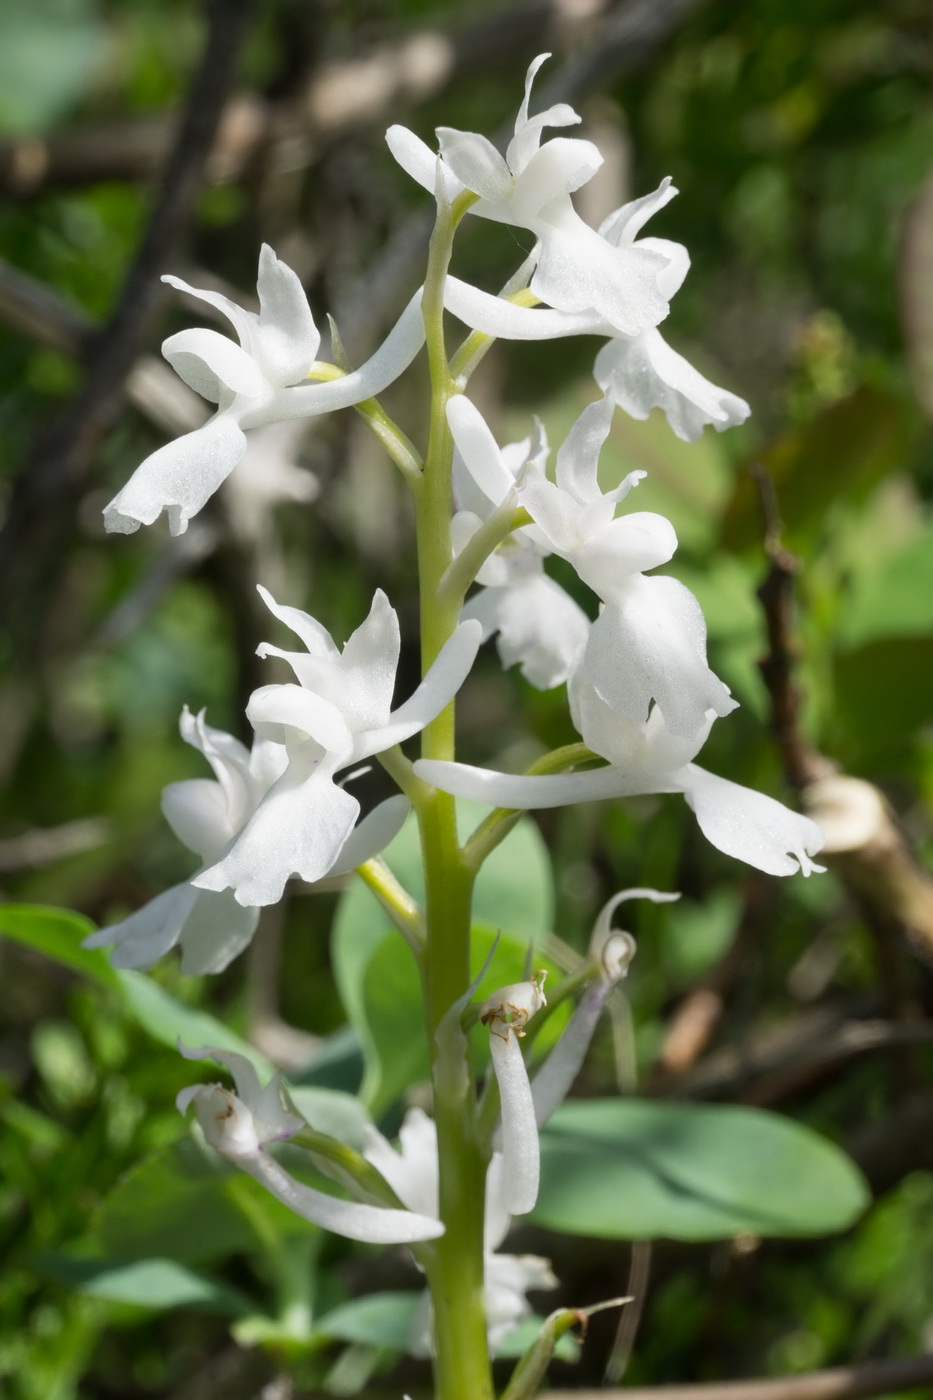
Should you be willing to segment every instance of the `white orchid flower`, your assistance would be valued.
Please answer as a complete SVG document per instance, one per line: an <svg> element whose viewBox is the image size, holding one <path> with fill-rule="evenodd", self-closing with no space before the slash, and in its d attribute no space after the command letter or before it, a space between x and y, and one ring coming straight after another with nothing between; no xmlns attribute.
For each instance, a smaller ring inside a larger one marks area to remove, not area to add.
<svg viewBox="0 0 933 1400"><path fill-rule="evenodd" d="M378 351L358 370L330 382L302 384L316 360L321 339L298 276L264 244L260 255L257 288L261 312L247 312L219 293L195 289L174 276L162 279L216 308L232 323L239 343L211 329L188 329L166 339L162 351L184 382L218 406L207 424L162 447L148 457L104 511L105 527L110 532L130 533L153 522L165 509L172 534L179 535L243 457L247 448L246 430L287 419L310 417L353 405L380 392L407 367L425 339L418 292Z"/></svg>
<svg viewBox="0 0 933 1400"><path fill-rule="evenodd" d="M582 1066L602 1011L611 993L626 976L637 949L633 934L612 927L612 916L621 903L638 898L645 898L657 903L676 901L681 895L645 888L633 888L618 892L603 906L595 921L588 949L588 959L595 976L585 989L570 1021L557 1043L530 1084L538 1128L542 1127L566 1097Z"/></svg>
<svg viewBox="0 0 933 1400"><path fill-rule="evenodd" d="M600 311L616 330L631 336L661 321L668 314L668 302L658 286L658 275L669 261L665 254L634 240L615 243L589 227L575 211L570 195L593 177L603 159L590 141L558 137L541 144L543 128L576 125L581 119L568 105L560 103L531 118L528 111L533 79L549 54L541 54L528 68L524 96L505 157L482 135L442 127L437 130L440 158L407 128L393 125L386 134L393 155L411 177L433 194L439 178L449 200L468 188L480 197L469 212L486 218L532 231L540 242L530 289L547 304L567 312Z"/></svg>
<svg viewBox="0 0 933 1400"><path fill-rule="evenodd" d="M547 1003L542 988L546 972L535 973L534 979L500 988L489 996L480 1006L480 1020L490 1030L490 1051L500 1093L501 1125L498 1134L503 1160L502 1201L510 1214L525 1214L533 1208L537 1198L540 1173L540 1157L535 1110L526 1066L519 1041L524 1036L526 1023Z"/></svg>
<svg viewBox="0 0 933 1400"><path fill-rule="evenodd" d="M558 1286L547 1260L537 1256L496 1253L511 1225L511 1214L505 1202L506 1169L503 1154L494 1152L487 1171L484 1242L484 1295L489 1343L494 1352L507 1335L533 1311L525 1296L528 1290L548 1289ZM399 1149L395 1149L374 1127L368 1127L364 1156L374 1165L410 1212L429 1216L438 1212L439 1185L436 1126L420 1108L408 1111L399 1134ZM426 1291L414 1316L409 1337L409 1349L415 1356L428 1356L433 1352L431 1300Z"/></svg>
<svg viewBox="0 0 933 1400"><path fill-rule="evenodd" d="M287 768L288 756L284 746L257 735L249 752L234 736L206 724L203 711L193 717L186 705L179 720L182 738L202 753L214 770L216 780L196 779L169 784L162 793L162 812L177 838L201 859L201 870L214 864L251 818L266 794ZM198 888L193 879L168 889L125 920L95 932L84 941L85 948L113 947L110 963L120 968L149 969L177 944L182 948L181 970L186 976L220 973L251 941L258 921L259 908L238 903L230 891ZM409 808L406 798L393 797L379 805L350 832L326 874L337 875L348 872L384 848L402 826Z"/></svg>
<svg viewBox="0 0 933 1400"><path fill-rule="evenodd" d="M541 532L529 526L512 533L484 564L476 577L482 588L466 604L460 617L477 619L483 628L483 642L498 632L497 648L504 668L519 663L522 675L538 689L549 689L565 682L588 639L590 621L576 602L544 572L543 560L550 551ZM538 424L534 438L500 448L478 410L464 395L456 395L448 403L447 416L456 447L453 474L455 494L463 506L451 523L457 553L469 539L511 496L514 500L516 480L529 461L543 467L549 447L542 427Z"/></svg>
<svg viewBox="0 0 933 1400"><path fill-rule="evenodd" d="M597 355L593 373L602 392L632 417L643 421L654 406L662 409L673 432L684 441L695 441L709 424L719 432L745 421L751 410L742 398L711 383L669 346L653 324L634 335L622 332L597 304L593 309L573 312L518 306L503 296L493 296L455 278L448 278L445 290L446 308L473 329L498 338L518 340L547 340L582 334L612 337ZM601 226L598 234L616 249L632 248L644 222L678 193L667 177L653 194L627 204L608 217ZM658 290L668 302L680 288L690 266L686 248L667 239L646 238L638 240L637 249L650 251L668 260L655 276Z"/></svg>
<svg viewBox="0 0 933 1400"><path fill-rule="evenodd" d="M568 684L572 718L587 747L609 761L605 767L551 776L516 776L455 763L429 760L416 761L415 770L422 779L451 794L510 809L535 809L642 794L679 792L684 795L707 839L720 850L772 875L821 872L812 859L823 846L824 835L815 822L786 808L770 797L709 773L691 761L703 745L716 715L708 710L703 731L688 738L671 733L658 706L653 707L646 722L638 725L615 712L598 696L581 663Z"/></svg>
<svg viewBox="0 0 933 1400"><path fill-rule="evenodd" d="M444 1228L436 1218L408 1211L343 1200L310 1187L291 1176L266 1149L273 1143L286 1140L305 1128L304 1120L284 1106L280 1081L277 1075L263 1089L253 1066L245 1056L212 1047L192 1049L180 1044L179 1049L188 1060L212 1059L224 1065L234 1077L235 1093L217 1084L201 1084L182 1089L175 1102L183 1115L192 1104L208 1144L253 1178L294 1213L330 1231L355 1240L383 1244L407 1243L437 1238Z"/></svg>
<svg viewBox="0 0 933 1400"><path fill-rule="evenodd" d="M454 697L472 666L479 645L481 628L475 621L459 625L410 699L393 711L391 707L400 650L399 619L381 589L376 592L369 615L349 639L342 653L322 625L300 609L279 605L265 589L259 590L273 614L300 637L307 651L294 653L269 645L260 646L260 656L281 656L290 663L299 683L267 685L254 692L247 707L248 717L259 735L285 746L288 764L221 858L195 878L199 888L213 890L233 889L239 904L262 906L279 901L290 874L314 883L334 869L359 813L359 801L335 781L338 772L403 741L423 729Z"/></svg>
<svg viewBox="0 0 933 1400"><path fill-rule="evenodd" d="M615 518L616 506L646 474L632 471L615 490L603 494L598 482L598 455L610 429L614 405L605 398L583 409L557 454L555 485L534 462L527 465L517 489L519 503L527 509L552 551L569 561L606 606L590 628L584 652L584 666L599 695L622 716L635 722L646 721L651 701L656 701L671 732L689 736L701 730L707 709L724 716L737 706L726 687L707 666L705 621L696 598L678 579L645 576L645 571L668 561L676 551L677 537L669 520L653 512L634 512Z"/></svg>

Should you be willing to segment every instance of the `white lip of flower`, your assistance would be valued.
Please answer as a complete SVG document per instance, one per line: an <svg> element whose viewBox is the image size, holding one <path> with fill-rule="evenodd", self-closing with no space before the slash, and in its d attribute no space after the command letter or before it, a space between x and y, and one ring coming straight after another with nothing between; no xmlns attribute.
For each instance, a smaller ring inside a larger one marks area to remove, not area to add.
<svg viewBox="0 0 933 1400"><path fill-rule="evenodd" d="M657 703L671 732L686 736L701 731L708 708L723 716L737 706L726 687L707 665L705 621L694 595L675 578L646 576L644 572L668 561L676 551L677 537L669 521L654 512L633 512L614 519L616 506L646 474L632 471L615 490L603 494L598 481L598 456L611 427L614 405L605 398L588 406L579 416L557 454L556 483L551 483L537 464L529 463L517 488L519 503L527 509L552 550L572 564L580 577L606 604L587 636L583 665L600 696L620 715L635 722L646 720L652 700Z"/></svg>
<svg viewBox="0 0 933 1400"><path fill-rule="evenodd" d="M245 1056L212 1047L191 1049L179 1043L180 1052L189 1060L210 1058L223 1064L234 1078L236 1093L216 1084L190 1086L179 1093L175 1102L183 1115L192 1104L208 1144L248 1174L297 1215L329 1230L355 1240L385 1244L408 1243L435 1238L444 1232L439 1220L408 1211L343 1200L312 1188L294 1179L265 1149L269 1144L290 1138L302 1130L305 1121L284 1107L278 1075L263 1089L253 1066Z"/></svg>
<svg viewBox="0 0 933 1400"><path fill-rule="evenodd" d="M588 748L607 760L607 767L550 776L520 776L435 760L417 760L414 771L427 782L454 795L509 809L544 808L640 794L680 792L684 795L707 839L717 848L771 875L822 872L812 859L823 845L823 834L817 824L771 798L710 773L690 761L703 745L716 715L709 710L703 731L689 739L670 734L656 705L644 724L634 724L613 711L599 698L580 665L570 680L571 715Z"/></svg>
<svg viewBox="0 0 933 1400"><path fill-rule="evenodd" d="M481 589L463 607L461 619L475 618L483 627L483 641L498 632L497 648L504 668L519 662L523 676L538 689L549 689L564 682L586 643L590 621L575 601L544 572L543 559L551 552L543 535L532 526L515 531L484 564L476 577ZM536 425L535 438L500 448L478 410L464 395L456 395L448 403L447 416L457 450L454 462L454 489L459 502L464 506L451 521L456 553L460 552L478 528L515 493L516 479L530 461L543 467L549 447L541 424Z"/></svg>
<svg viewBox="0 0 933 1400"><path fill-rule="evenodd" d="M612 337L597 355L593 373L601 390L630 416L644 420L653 407L661 407L674 433L684 441L696 441L707 424L721 431L745 421L751 410L742 398L712 384L666 343L655 326L648 326L635 335L622 333L598 308L577 312L519 307L502 296L493 296L455 278L447 278L444 301L449 311L474 329L498 338L524 340L547 340L582 334ZM614 247L630 247L644 222L678 193L667 177L653 194L625 205L605 220L598 233ZM689 256L684 246L665 239L649 238L639 240L638 247L668 258L667 266L657 272L657 288L668 301L680 289L689 267Z"/></svg>
<svg viewBox="0 0 933 1400"><path fill-rule="evenodd" d="M391 126L386 135L393 156L416 181L433 194L439 174L449 200L467 188L480 196L469 212L494 221L530 229L540 242L531 290L545 302L568 313L599 309L615 329L633 335L661 321L670 309L658 283L669 260L665 252L633 241L615 243L589 226L575 212L570 195L593 177L603 159L591 141L556 137L541 145L543 128L572 126L581 120L567 104L558 104L532 118L528 114L531 86L540 66L550 55L542 54L530 65L526 78L525 93L505 157L482 135L442 127L437 130L440 158L404 126Z"/></svg>
<svg viewBox="0 0 933 1400"><path fill-rule="evenodd" d="M612 915L621 902L644 897L656 903L676 901L680 896L676 893L664 893L648 888L633 888L618 892L603 907L596 918L589 945L588 958L596 973L595 979L586 987L567 1027L531 1083L531 1091L538 1128L543 1126L568 1094L581 1068L603 1009L612 991L625 978L636 951L636 941L630 933L612 928Z"/></svg>
<svg viewBox="0 0 933 1400"><path fill-rule="evenodd" d="M487 1170L484 1242L485 1284L485 1304L490 1345L495 1350L507 1334L532 1311L524 1294L530 1289L548 1289L557 1286L548 1260L532 1255L514 1256L496 1252L510 1229L511 1217L505 1199L506 1168L502 1154L495 1152ZM377 1168L409 1211L436 1216L438 1208L438 1168L436 1126L419 1108L408 1111L400 1131L400 1149L394 1149L376 1128L368 1127L364 1156ZM430 1295L426 1293L412 1323L408 1346L414 1355L427 1356L432 1352Z"/></svg>
<svg viewBox="0 0 933 1400"><path fill-rule="evenodd" d="M532 1209L537 1198L540 1172L540 1157L535 1112L527 1070L519 1042L531 1017L547 1004L542 987L547 972L537 971L532 980L500 988L486 999L479 1008L480 1021L490 1030L490 1051L500 1093L501 1125L498 1136L503 1158L502 1198L510 1214L524 1214Z"/></svg>
<svg viewBox="0 0 933 1400"><path fill-rule="evenodd" d="M368 618L354 632L341 653L324 627L302 610L277 604L267 591L259 589L270 610L305 642L306 652L292 653L264 644L258 654L281 656L289 662L299 683L263 686L251 696L246 713L258 733L285 746L287 766L219 860L195 878L199 888L217 890L232 888L239 904L260 906L277 902L291 873L313 883L332 871L359 812L359 801L335 782L337 772L399 743L420 731L453 699L470 670L479 645L481 629L477 622L463 622L455 631L410 699L393 711L391 705L400 650L399 621L384 592L377 590Z"/></svg>
<svg viewBox="0 0 933 1400"><path fill-rule="evenodd" d="M184 382L218 406L206 425L163 446L145 460L104 511L105 529L128 534L155 521L164 508L172 534L180 535L245 454L248 443L243 430L287 419L310 417L353 405L380 392L406 368L424 341L419 290L382 345L366 363L353 373L326 383L302 384L315 362L321 339L298 277L267 245L262 245L258 272L259 315L246 311L221 294L193 288L174 276L163 280L216 308L229 320L237 334L239 345L217 331L201 328L182 331L163 342L163 353Z"/></svg>
<svg viewBox="0 0 933 1400"><path fill-rule="evenodd" d="M203 711L194 717L185 706L179 722L182 738L201 752L213 768L216 780L196 779L169 784L162 793L162 812L178 839L201 858L202 870L212 865L246 825L266 794L286 769L288 759L285 747L257 735L250 752L234 737L206 724ZM119 968L148 969L178 943L182 948L181 970L186 976L220 973L249 944L258 923L258 907L238 903L231 892L203 889L193 884L198 875L165 891L126 919L91 934L81 945L88 948L113 947L111 963ZM403 824L410 805L405 798L393 797L376 807L350 832L326 874L336 875L348 872L386 846Z"/></svg>

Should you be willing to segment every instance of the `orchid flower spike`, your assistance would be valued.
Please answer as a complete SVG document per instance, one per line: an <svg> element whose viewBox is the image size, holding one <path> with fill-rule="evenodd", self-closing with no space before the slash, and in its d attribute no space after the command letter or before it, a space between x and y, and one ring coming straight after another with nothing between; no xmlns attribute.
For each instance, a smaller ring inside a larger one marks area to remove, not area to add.
<svg viewBox="0 0 933 1400"><path fill-rule="evenodd" d="M231 322L239 343L211 329L188 329L170 337L162 344L163 353L184 382L218 407L205 425L158 449L146 459L104 511L105 528L110 532L129 533L154 522L164 509L173 535L183 534L191 517L198 513L245 454L248 445L244 430L293 418L310 417L353 405L380 392L406 368L424 341L419 291L381 347L360 369L324 383L302 384L315 364L321 339L298 276L264 244L260 255L257 288L260 313L246 311L218 292L194 289L177 277L164 278L170 285L211 305Z"/></svg>
<svg viewBox="0 0 933 1400"><path fill-rule="evenodd" d="M646 898L656 903L676 901L680 896L676 893L662 893L646 887L620 891L606 903L596 918L589 945L588 957L595 974L594 980L586 987L568 1025L531 1084L537 1127L542 1127L567 1096L582 1066L602 1011L611 993L626 975L636 952L636 943L632 933L612 928L612 915L620 904L631 899Z"/></svg>
<svg viewBox="0 0 933 1400"><path fill-rule="evenodd" d="M200 871L213 865L251 820L266 795L285 771L289 760L284 746L257 735L249 752L235 737L206 724L203 711L194 717L185 706L180 719L181 738L202 753L214 770L216 780L196 779L169 784L162 793L162 812L177 838L201 859ZM197 875L165 891L122 922L100 929L83 941L84 948L114 947L110 962L120 968L149 969L178 943L182 950L181 969L186 976L220 973L251 941L259 918L258 906L237 902L230 890L205 889L196 884ZM380 804L350 831L334 854L327 876L347 873L388 845L403 823L410 807L405 797L393 797Z"/></svg>
<svg viewBox="0 0 933 1400"><path fill-rule="evenodd" d="M511 533L479 570L476 581L483 586L463 607L461 618L474 618L481 623L483 642L498 632L498 651L504 668L518 663L525 679L542 691L564 683L587 642L590 621L576 602L544 570L543 560L551 551L543 534L531 526ZM547 437L538 423L534 437L500 448L478 410L463 394L449 400L447 414L456 449L453 472L455 494L462 506L451 522L455 549L459 553L477 530L511 499L517 504L516 481L531 463L543 471L548 451Z"/></svg>
<svg viewBox="0 0 933 1400"><path fill-rule="evenodd" d="M539 1147L534 1107L527 1070L519 1042L531 1017L546 1004L543 988L546 972L538 970L532 980L503 987L487 998L480 1007L480 1020L490 1030L490 1045L493 1067L498 1082L501 1106L501 1141L504 1177L503 1200L509 1214L524 1214L532 1209L537 1198L540 1169Z"/></svg>
<svg viewBox="0 0 933 1400"><path fill-rule="evenodd" d="M446 308L476 331L502 339L547 340L582 334L612 337L597 355L593 373L602 392L632 417L643 421L654 406L662 409L674 434L686 441L695 441L709 424L719 432L745 421L751 410L742 398L711 383L665 342L657 328L650 324L635 334L626 332L605 315L599 304L592 310L572 311L531 308L514 304L505 295L495 296L450 277L444 291ZM678 193L668 176L652 194L626 204L609 216L599 228L599 236L614 248L654 253L668 262L656 273L656 287L668 302L681 287L689 267L689 256L683 245L659 237L635 239L643 224Z"/></svg>
<svg viewBox="0 0 933 1400"><path fill-rule="evenodd" d="M198 888L216 890L233 889L239 904L261 906L277 902L291 873L312 882L345 867L341 855L360 809L358 800L335 780L339 772L416 734L453 699L470 670L479 645L481 628L476 621L464 622L457 628L410 699L393 711L391 707L400 650L399 619L381 589L376 592L369 615L340 651L324 627L301 609L279 605L265 589L259 589L271 613L300 637L306 650L292 653L264 643L258 654L280 656L290 664L298 683L268 685L254 692L247 707L248 717L259 735L284 746L286 767L221 857L195 878Z"/></svg>
<svg viewBox="0 0 933 1400"><path fill-rule="evenodd" d="M485 1305L489 1343L494 1353L508 1334L531 1313L526 1291L557 1287L548 1260L532 1255L510 1255L497 1252L512 1223L504 1198L505 1176L503 1155L494 1152L487 1171L486 1186L484 1244ZM436 1125L422 1110L415 1108L408 1111L399 1132L399 1147L394 1149L378 1130L368 1125L364 1156L377 1169L409 1211L424 1215L438 1214L438 1165ZM416 1356L430 1356L433 1351L431 1298L426 1290L414 1316L409 1337L409 1350Z"/></svg>
<svg viewBox="0 0 933 1400"><path fill-rule="evenodd" d="M284 1106L278 1075L264 1089L251 1062L242 1055L212 1047L192 1049L180 1044L180 1052L189 1060L210 1058L223 1064L233 1076L236 1093L218 1084L197 1085L181 1090L175 1102L183 1115L193 1103L197 1118L208 1144L253 1178L294 1213L326 1229L355 1240L385 1244L403 1243L435 1238L444 1232L439 1220L411 1212L343 1200L314 1189L294 1179L267 1151L268 1145L291 1138L305 1126L304 1120Z"/></svg>
<svg viewBox="0 0 933 1400"><path fill-rule="evenodd" d="M438 127L440 161L425 143L401 125L389 128L386 139L397 162L422 186L434 194L438 177L448 202L467 189L479 197L469 211L483 218L531 230L539 241L531 289L542 301L565 312L600 312L616 330L632 336L667 316L669 305L659 286L659 277L669 262L667 255L633 240L616 244L589 226L576 213L570 195L590 180L602 163L602 157L591 141L561 137L540 144L544 128L577 125L581 117L563 102L531 118L528 113L534 77L550 54L541 54L528 67L524 95L505 157L483 135Z"/></svg>
<svg viewBox="0 0 933 1400"><path fill-rule="evenodd" d="M420 759L415 765L415 774L442 790L491 805L514 809L534 809L640 794L678 792L684 795L708 841L724 852L774 876L823 871L813 860L825 840L819 825L765 795L709 773L691 761L705 741L716 715L708 710L702 732L688 739L672 733L657 705L653 707L645 723L636 724L615 712L600 698L581 664L572 676L568 688L573 720L587 747L608 761L606 767L549 776L515 776L447 762Z"/></svg>

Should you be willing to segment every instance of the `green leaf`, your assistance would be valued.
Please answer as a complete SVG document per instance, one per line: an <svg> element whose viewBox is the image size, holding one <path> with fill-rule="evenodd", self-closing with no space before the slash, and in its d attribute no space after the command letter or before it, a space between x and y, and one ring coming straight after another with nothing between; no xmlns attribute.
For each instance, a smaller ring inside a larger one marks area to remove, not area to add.
<svg viewBox="0 0 933 1400"><path fill-rule="evenodd" d="M891 558L886 559L880 568L865 568L853 577L851 595L846 599L840 614L836 631L836 641L847 649L880 639L928 635L933 631L933 528L928 528L921 536Z"/></svg>
<svg viewBox="0 0 933 1400"><path fill-rule="evenodd" d="M297 1110L315 1130L336 1138L361 1151L366 1143L366 1129L373 1121L358 1097L338 1090L316 1086L287 1084L287 1093Z"/></svg>
<svg viewBox="0 0 933 1400"><path fill-rule="evenodd" d="M198 1306L236 1316L252 1310L252 1303L243 1295L226 1285L194 1271L172 1259L164 1258L145 1259L127 1262L110 1259L85 1259L64 1255L45 1256L40 1261L46 1272L83 1293L110 1301L136 1305L154 1309L166 1309L182 1306Z"/></svg>
<svg viewBox="0 0 933 1400"><path fill-rule="evenodd" d="M0 131L19 133L41 130L73 103L92 83L106 46L107 35L88 0L6 0L0 11Z"/></svg>
<svg viewBox="0 0 933 1400"><path fill-rule="evenodd" d="M162 988L151 978L138 972L114 969L104 951L81 948L81 941L96 930L94 924L84 916L72 911L44 906L0 904L0 933L109 988L119 992L129 1013L157 1041L175 1048L179 1039L193 1048L209 1045L243 1054L253 1061L263 1078L270 1078L274 1068L263 1055L209 1013L182 1003Z"/></svg>
<svg viewBox="0 0 933 1400"><path fill-rule="evenodd" d="M273 1241L283 1235L304 1233L315 1228L282 1206L250 1178L243 1175L190 1135L145 1159L125 1175L100 1206L92 1222L92 1239L102 1254L129 1260L168 1258L184 1263L197 1263L224 1258L236 1252L255 1252L261 1235Z"/></svg>
<svg viewBox="0 0 933 1400"><path fill-rule="evenodd" d="M315 1333L341 1340L388 1348L402 1352L406 1351L413 1317L421 1295L416 1292L380 1292L356 1299L335 1309L316 1322Z"/></svg>
<svg viewBox="0 0 933 1400"><path fill-rule="evenodd" d="M927 636L876 641L837 657L834 666L834 704L831 736L837 753L862 767L868 762L876 763L902 752L919 730L933 719L933 695L929 682L933 669L933 638Z"/></svg>
<svg viewBox="0 0 933 1400"><path fill-rule="evenodd" d="M593 1100L565 1103L542 1134L542 1186L532 1220L556 1230L600 1238L710 1240L746 1233L767 1236L809 1235L844 1229L854 1221L870 1202L866 1183L849 1158L831 1143L793 1121L754 1108L626 1100Z"/></svg>
<svg viewBox="0 0 933 1400"><path fill-rule="evenodd" d="M37 905L0 904L0 932L11 939L107 987L118 987L118 974L111 966L107 955L101 950L84 949L80 946L83 939L95 931L95 925L84 916L69 910Z"/></svg>

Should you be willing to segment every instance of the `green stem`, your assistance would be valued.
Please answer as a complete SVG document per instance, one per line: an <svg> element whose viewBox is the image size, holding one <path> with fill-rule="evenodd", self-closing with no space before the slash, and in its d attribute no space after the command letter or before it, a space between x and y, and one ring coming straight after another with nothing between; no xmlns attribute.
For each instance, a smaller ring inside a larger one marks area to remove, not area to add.
<svg viewBox="0 0 933 1400"><path fill-rule="evenodd" d="M493 1400L483 1290L483 1232L485 1168L476 1140L474 1091L466 1036L437 1037L444 1015L470 984L470 926L473 874L462 858L457 831L455 804L450 795L428 788L412 796L420 824L425 880L426 943L423 964L427 1036L431 1050L439 1166L439 1208L445 1231L426 1266L434 1307L436 1400ZM460 600L441 593L440 583L452 559L450 523L452 514L451 472L453 445L445 410L454 388L447 361L443 316L444 286L455 226L475 196L463 195L450 207L441 198L430 246L422 303L432 392L429 437L420 491L415 496L421 607L422 674L426 672L457 625ZM422 756L441 759L455 758L454 703L449 704L422 733Z"/></svg>
<svg viewBox="0 0 933 1400"><path fill-rule="evenodd" d="M458 609L466 593L484 563L500 544L515 530L531 523L531 518L526 510L517 507L514 492L510 492L506 498L470 539L457 557L450 563L439 583L439 595L442 600L455 601Z"/></svg>
<svg viewBox="0 0 933 1400"><path fill-rule="evenodd" d="M509 833L524 814L523 810L497 808L478 826L463 848L463 857L470 869L477 872L491 853ZM582 743L574 743L552 751L534 762L526 771L527 776L544 775L570 770L583 762L598 761L599 756L595 754Z"/></svg>
<svg viewBox="0 0 933 1400"><path fill-rule="evenodd" d="M472 374L495 342L495 337L474 329L465 339L452 358L450 364L451 375L460 387L464 387ZM522 307L533 307L539 304L540 299L536 295L526 288L504 299Z"/></svg>
<svg viewBox="0 0 933 1400"><path fill-rule="evenodd" d="M372 892L416 954L420 958L424 942L424 926L422 913L416 902L403 887L389 868L381 859L375 857L356 867L356 873Z"/></svg>
<svg viewBox="0 0 933 1400"><path fill-rule="evenodd" d="M364 420L381 443L390 457L399 468L413 490L417 490L420 486L423 462L417 450L403 431L383 408L377 398L369 398L354 405L355 410ZM315 361L305 378L314 382L331 382L345 377L349 370L325 361Z"/></svg>

